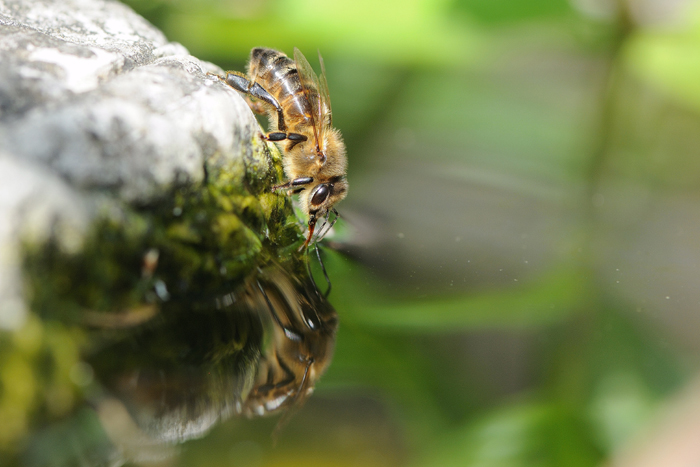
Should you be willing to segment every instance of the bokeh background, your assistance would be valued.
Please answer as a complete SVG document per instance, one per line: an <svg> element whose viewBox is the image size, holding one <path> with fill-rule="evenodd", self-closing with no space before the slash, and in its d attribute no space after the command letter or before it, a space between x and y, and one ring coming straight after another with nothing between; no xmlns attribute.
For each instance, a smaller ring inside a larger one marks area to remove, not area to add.
<svg viewBox="0 0 700 467"><path fill-rule="evenodd" d="M276 419L224 423L203 439L185 444L177 466L509 466L700 465L700 455L687 441L700 439L699 389L693 385L700 351L700 156L700 4L686 0L206 0L126 0L128 4L200 58L229 69L244 70L250 48L263 45L291 53L298 46L317 68L316 49L324 54L336 125L343 132L348 146L350 195L339 207L343 219L324 248L324 260L334 285L330 300L341 316L335 360L311 399L282 430L276 448L270 438Z"/></svg>

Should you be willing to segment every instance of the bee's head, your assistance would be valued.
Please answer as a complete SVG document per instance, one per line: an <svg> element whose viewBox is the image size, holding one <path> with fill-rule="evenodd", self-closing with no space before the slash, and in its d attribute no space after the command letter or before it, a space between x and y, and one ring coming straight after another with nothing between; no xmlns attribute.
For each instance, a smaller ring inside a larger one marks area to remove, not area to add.
<svg viewBox="0 0 700 467"><path fill-rule="evenodd" d="M317 220L326 216L336 203L347 197L348 185L346 178L342 176L337 177L332 177L329 181L315 185L310 190L303 192L302 199L302 205L308 214L309 234L303 248L307 247L311 240Z"/></svg>

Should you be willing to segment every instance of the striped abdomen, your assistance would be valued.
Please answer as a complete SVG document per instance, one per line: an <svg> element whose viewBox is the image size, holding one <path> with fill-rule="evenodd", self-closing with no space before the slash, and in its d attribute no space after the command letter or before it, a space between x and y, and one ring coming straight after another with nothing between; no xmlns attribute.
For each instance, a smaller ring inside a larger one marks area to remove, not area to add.
<svg viewBox="0 0 700 467"><path fill-rule="evenodd" d="M255 48L251 52L248 75L275 97L283 110L286 124L291 131L301 133L311 124L311 106L302 88L295 62L281 52L272 49L262 48Z"/></svg>

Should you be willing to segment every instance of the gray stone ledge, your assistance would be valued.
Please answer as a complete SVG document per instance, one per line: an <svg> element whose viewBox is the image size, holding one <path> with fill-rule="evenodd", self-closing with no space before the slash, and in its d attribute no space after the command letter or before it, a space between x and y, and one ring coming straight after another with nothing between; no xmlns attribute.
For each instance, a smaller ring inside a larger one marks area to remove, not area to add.
<svg viewBox="0 0 700 467"><path fill-rule="evenodd" d="M19 268L19 247L24 238L40 239L55 234L64 248L75 248L90 219L110 198L126 202L146 202L180 180L199 181L204 177L204 161L215 157L224 162L251 151L251 140L260 128L242 97L205 73L222 71L191 56L183 46L168 42L164 35L122 3L105 0L0 0L0 328L11 329L21 325L26 312Z"/></svg>

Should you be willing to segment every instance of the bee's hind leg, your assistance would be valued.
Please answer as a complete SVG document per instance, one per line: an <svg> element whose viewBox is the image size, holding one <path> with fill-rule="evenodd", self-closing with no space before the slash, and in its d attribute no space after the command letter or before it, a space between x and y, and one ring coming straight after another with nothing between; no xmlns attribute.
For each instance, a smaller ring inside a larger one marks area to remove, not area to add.
<svg viewBox="0 0 700 467"><path fill-rule="evenodd" d="M245 75L239 72L233 71L226 71L226 78L212 73L206 73L218 78L234 89L249 96L252 96L260 101L254 102L246 99L251 109L256 113L260 114L265 113L264 104L270 105L276 109L278 119L277 131L268 133L264 138L269 141L282 141L287 139L296 144L308 140L307 136L296 133L287 133L287 128L284 119L283 109L277 100L266 90L261 85L250 79Z"/></svg>
<svg viewBox="0 0 700 467"><path fill-rule="evenodd" d="M273 132L266 135L266 139L273 141L279 141L287 138L286 127L284 119L283 110L278 101L266 90L259 84L242 73L235 71L227 71L225 77L214 75L231 87L239 92L244 93L257 99L260 101L273 107L277 113L278 119L277 132ZM259 113L259 110L264 110L259 106L251 107L255 112Z"/></svg>

